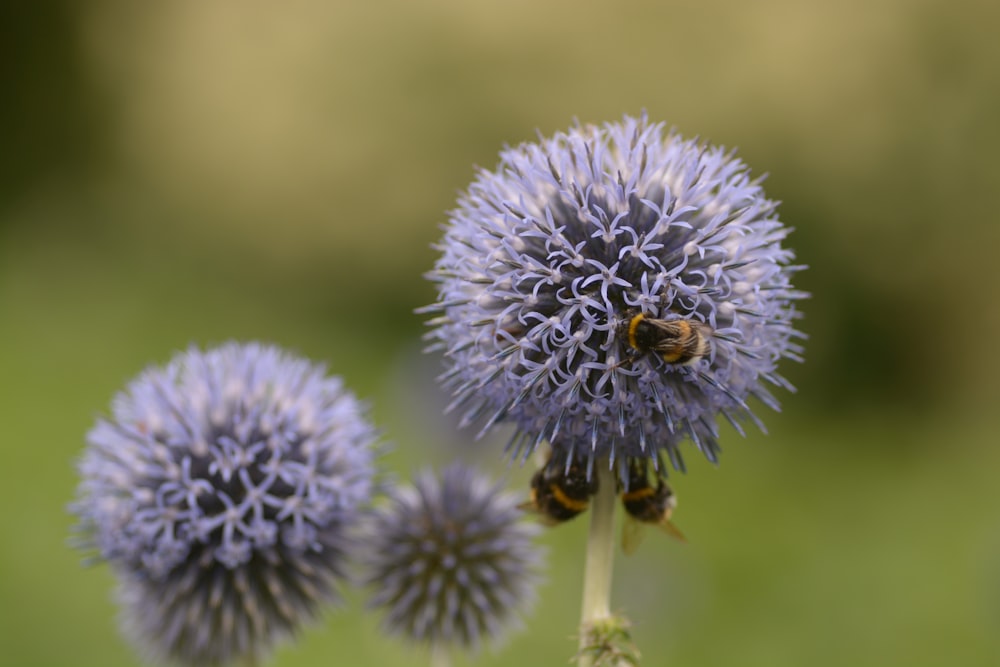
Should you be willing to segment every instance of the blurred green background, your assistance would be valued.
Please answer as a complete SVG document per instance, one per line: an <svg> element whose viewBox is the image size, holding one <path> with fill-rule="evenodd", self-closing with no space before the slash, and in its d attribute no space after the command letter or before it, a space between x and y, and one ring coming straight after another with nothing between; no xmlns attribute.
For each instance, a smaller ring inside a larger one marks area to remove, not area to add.
<svg viewBox="0 0 1000 667"><path fill-rule="evenodd" d="M0 343L0 663L20 666L132 666L137 658L118 636L108 568L85 569L67 543L77 458L87 431L130 377L194 342L203 346L233 338L271 341L326 363L374 406L374 416L395 448L386 463L401 475L462 455L525 489L529 470L506 470L491 442L473 446L437 415L436 363L419 355L422 320L411 311L435 296L420 275L431 267L440 224L478 165L494 166L499 148L568 127L646 111L684 133L738 148L796 231L789 241L809 268L796 285L815 294L806 304L807 364L783 367L800 392L783 396L784 413L764 415L771 435L725 436L723 464L717 470L690 454L691 472L671 478L682 502L676 519L691 541L686 546L650 536L639 555L616 561L615 607L629 611L646 665L765 666L1000 665L1000 391L997 191L1000 180L1000 4L974 1L718 2L312 2L96 2L5 3L0 28ZM547 534L551 574L529 628L477 665L565 664L574 647L586 522L579 521ZM278 654L274 665L420 664L402 645L381 639L358 594Z"/></svg>

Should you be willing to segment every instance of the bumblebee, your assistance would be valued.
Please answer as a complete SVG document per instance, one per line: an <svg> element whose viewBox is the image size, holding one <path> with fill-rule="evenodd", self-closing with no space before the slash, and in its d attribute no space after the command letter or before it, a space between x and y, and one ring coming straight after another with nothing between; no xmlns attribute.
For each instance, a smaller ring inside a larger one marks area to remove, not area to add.
<svg viewBox="0 0 1000 667"><path fill-rule="evenodd" d="M586 462L573 459L567 469L565 463L554 460L551 455L545 464L533 475L530 485L530 497L528 503L521 504L519 508L537 513L544 524L555 525L570 520L585 511L589 506L590 498L598 491L597 475L588 475Z"/></svg>
<svg viewBox="0 0 1000 667"><path fill-rule="evenodd" d="M637 309L629 309L618 326L617 333L627 344L640 355L652 352L660 356L668 364L691 365L702 359L710 350L709 338L713 329L696 320L684 319L665 320L648 317Z"/></svg>
<svg viewBox="0 0 1000 667"><path fill-rule="evenodd" d="M652 525L673 537L682 541L686 541L685 535L669 520L677 504L676 496L660 474L656 474L656 487L650 483L647 459L636 459L629 462L629 471L628 490L622 492L621 498L626 514L622 530L622 550L628 556L636 551L644 536L645 528Z"/></svg>

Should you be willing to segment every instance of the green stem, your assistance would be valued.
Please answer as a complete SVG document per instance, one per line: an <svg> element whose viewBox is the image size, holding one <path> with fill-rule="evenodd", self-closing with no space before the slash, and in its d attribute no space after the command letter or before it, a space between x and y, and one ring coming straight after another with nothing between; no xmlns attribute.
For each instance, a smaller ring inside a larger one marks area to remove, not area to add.
<svg viewBox="0 0 1000 667"><path fill-rule="evenodd" d="M615 476L608 468L607 460L595 461L595 471L598 481L598 491L591 503L591 518L586 550L580 635L579 667L592 667L592 657L585 652L591 627L611 619L610 603L614 549L614 519L617 497Z"/></svg>
<svg viewBox="0 0 1000 667"><path fill-rule="evenodd" d="M438 642L433 642L430 647L430 667L450 667L451 663L451 655L446 644Z"/></svg>

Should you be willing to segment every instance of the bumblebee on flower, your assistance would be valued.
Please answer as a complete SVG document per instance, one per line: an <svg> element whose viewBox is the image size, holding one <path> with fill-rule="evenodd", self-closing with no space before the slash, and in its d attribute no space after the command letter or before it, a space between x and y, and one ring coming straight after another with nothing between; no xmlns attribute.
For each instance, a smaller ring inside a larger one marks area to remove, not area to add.
<svg viewBox="0 0 1000 667"><path fill-rule="evenodd" d="M496 171L481 170L450 216L440 248L442 254L430 276L439 285L438 301L423 311L435 314L428 337L447 359L443 379L465 424L512 422L518 429L507 450L512 458L524 458L547 440L560 460L616 461L619 478L627 484L629 459L656 461L663 452L676 469L685 469L679 444L688 438L713 463L719 455L717 416L722 415L742 433L742 421L759 421L746 402L752 396L775 410L779 404L766 385L791 388L776 369L780 358L800 359L795 301L806 296L791 286L793 253L780 245L789 231L777 218L774 207L745 165L730 152L677 136L645 118L625 118L619 123L579 126L548 139L504 150Z"/></svg>

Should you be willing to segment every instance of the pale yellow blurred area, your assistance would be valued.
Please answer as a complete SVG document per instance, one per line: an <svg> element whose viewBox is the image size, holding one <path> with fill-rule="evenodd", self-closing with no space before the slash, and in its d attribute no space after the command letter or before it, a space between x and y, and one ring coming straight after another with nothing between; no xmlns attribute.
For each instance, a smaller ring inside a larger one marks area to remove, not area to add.
<svg viewBox="0 0 1000 667"><path fill-rule="evenodd" d="M517 142L567 126L575 116L590 123L644 110L688 133L762 152L760 133L772 133L822 180L870 173L891 159L904 133L910 134L929 109L907 110L912 98L932 106L935 133L927 133L928 150L955 153L961 147L948 140L978 111L977 99L935 90L947 73L920 66L920 60L957 57L923 52L924 31L947 32L951 17L933 5L902 1L809 3L782 1L750 3L704 2L681 8L664 3L492 2L349 3L295 2L204 3L191 1L141 5L95 2L85 19L88 66L116 108L113 138L119 168L170 201L216 208L231 232L284 257L308 256L344 244L377 260L391 243L407 244L384 233L372 243L372 224L410 241L427 235L411 213L451 195L468 180L472 161L492 167L499 141ZM865 233L858 214L841 217L830 234L848 246ZM958 64L969 78L986 75L990 62L968 48ZM885 216L879 234L906 230L906 217ZM971 26L988 34L990 9ZM442 192L442 166L456 177ZM942 164L936 183L951 172Z"/></svg>
<svg viewBox="0 0 1000 667"><path fill-rule="evenodd" d="M377 293L398 289L399 276L419 275L434 259L428 246L475 164L492 168L499 148L564 128L576 119L595 123L645 111L683 132L737 148L757 173L770 172L771 195L790 201L783 212L807 261L822 272L828 255L851 287L868 284L875 309L887 301L892 318L924 321L936 317L924 301L946 304L949 318L965 310L947 347L946 382L969 381L979 391L1000 368L995 354L984 360L981 339L1000 336L1000 315L967 290L996 292L1000 281L984 269L999 238L991 201L1000 170L986 147L998 145L995 115L1000 106L996 72L1000 57L991 37L1000 16L996 3L963 2L958 12L933 2L703 2L682 6L658 2L438 2L176 2L145 5L97 2L87 8L82 21L87 70L110 108L110 167L95 177L112 201L135 197L168 210L165 234L216 252L251 252L262 270L299 271L314 265ZM898 342L910 362L925 355L920 340ZM846 346L825 352L822 339L812 355L842 355ZM830 273L819 289L839 289Z"/></svg>

